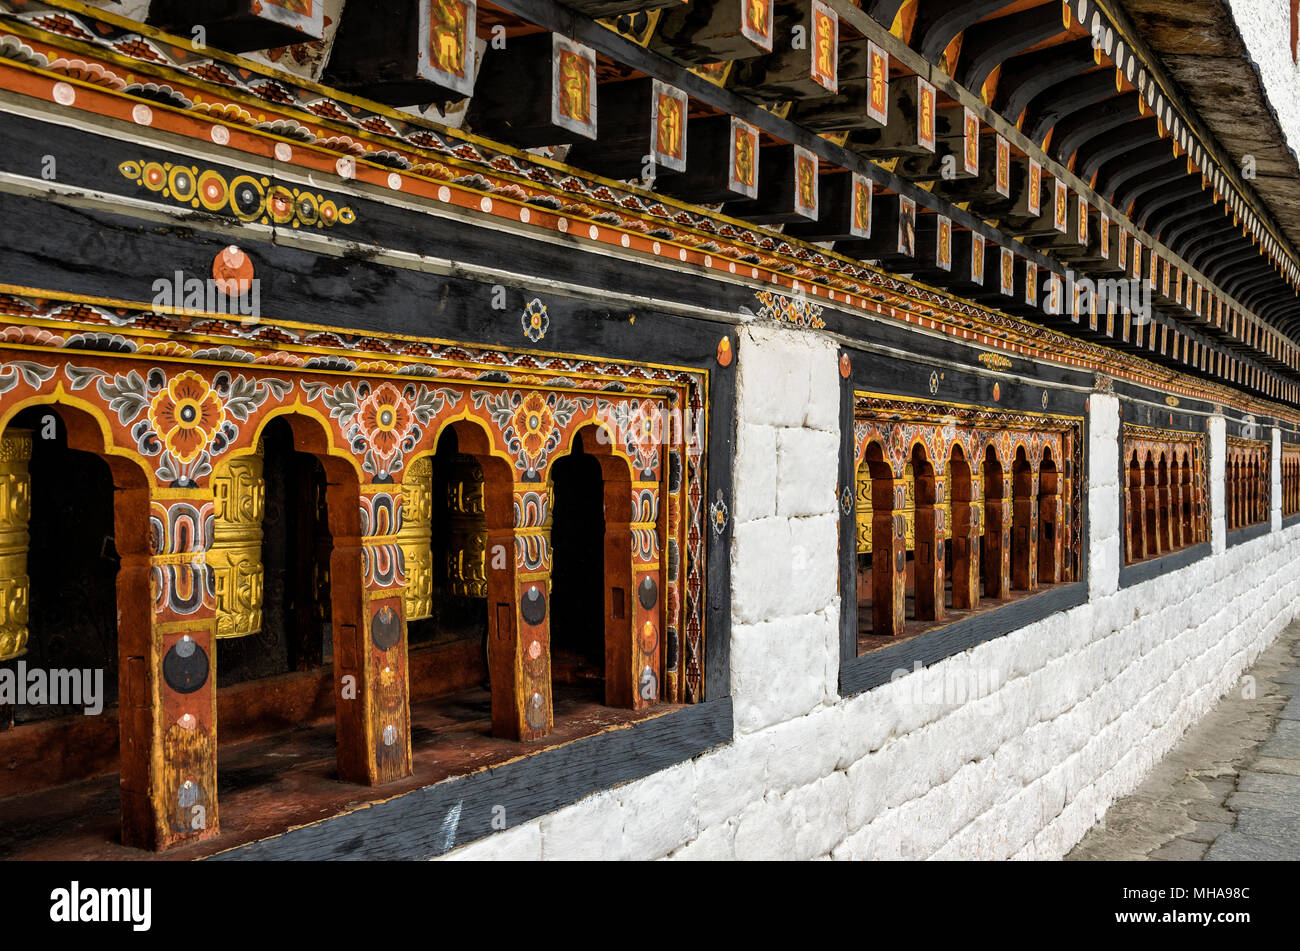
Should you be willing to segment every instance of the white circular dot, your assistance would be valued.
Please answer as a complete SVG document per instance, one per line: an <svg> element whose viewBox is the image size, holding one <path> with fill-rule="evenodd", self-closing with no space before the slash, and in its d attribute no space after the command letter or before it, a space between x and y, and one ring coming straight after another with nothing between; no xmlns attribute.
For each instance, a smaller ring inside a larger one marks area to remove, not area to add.
<svg viewBox="0 0 1300 951"><path fill-rule="evenodd" d="M355 160L349 156L342 156L336 162L336 170L339 176L345 179L352 179L355 175Z"/></svg>
<svg viewBox="0 0 1300 951"><path fill-rule="evenodd" d="M758 277L758 269L755 267L751 269L751 275L754 279Z"/></svg>
<svg viewBox="0 0 1300 951"><path fill-rule="evenodd" d="M229 141L230 135L228 127L216 125L210 129L210 138L215 144L222 145L226 145Z"/></svg>
<svg viewBox="0 0 1300 951"><path fill-rule="evenodd" d="M293 151L288 143L279 142L275 144L274 153L277 160L283 162L288 162L292 160L293 156Z"/></svg>
<svg viewBox="0 0 1300 951"><path fill-rule="evenodd" d="M594 240L599 239L599 230L597 226L591 225L588 231L589 237Z"/></svg>
<svg viewBox="0 0 1300 951"><path fill-rule="evenodd" d="M146 125L151 125L153 118L152 110L147 104L139 103L132 108L132 118L137 124Z"/></svg>
<svg viewBox="0 0 1300 951"><path fill-rule="evenodd" d="M705 266L710 268L714 265L710 255L705 255L704 262Z"/></svg>
<svg viewBox="0 0 1300 951"><path fill-rule="evenodd" d="M484 196L480 202L480 209L485 212L490 212L493 210L494 204L490 197Z"/></svg>
<svg viewBox="0 0 1300 951"><path fill-rule="evenodd" d="M70 84L66 82L57 82L53 88L53 97L55 101L62 105L68 106L73 104L76 99L76 93L74 87Z"/></svg>
<svg viewBox="0 0 1300 951"><path fill-rule="evenodd" d="M736 273L737 268L735 262L729 262L729 270L732 274Z"/></svg>
<svg viewBox="0 0 1300 951"><path fill-rule="evenodd" d="M558 219L557 226L558 230L562 233L567 233L569 225L569 223L566 218L562 217Z"/></svg>
<svg viewBox="0 0 1300 951"><path fill-rule="evenodd" d="M652 246L654 254L659 255L661 252L661 245L659 241L655 241Z"/></svg>
<svg viewBox="0 0 1300 951"><path fill-rule="evenodd" d="M443 202L447 202L450 201L451 194L449 188L444 185L439 188L437 195L438 199ZM521 214L521 220L523 217Z"/></svg>
<svg viewBox="0 0 1300 951"><path fill-rule="evenodd" d="M688 256L686 248L679 249L679 259L684 262L686 261Z"/></svg>
<svg viewBox="0 0 1300 951"><path fill-rule="evenodd" d="M624 248L630 247L630 236L625 233L621 235L621 243Z"/></svg>
<svg viewBox="0 0 1300 951"><path fill-rule="evenodd" d="M525 207L519 209L519 218L521 222L526 223L530 222L530 210Z"/></svg>
<svg viewBox="0 0 1300 951"><path fill-rule="evenodd" d="M402 185L402 178L397 172L390 172L387 178L387 183L389 188L395 190L401 189Z"/></svg>

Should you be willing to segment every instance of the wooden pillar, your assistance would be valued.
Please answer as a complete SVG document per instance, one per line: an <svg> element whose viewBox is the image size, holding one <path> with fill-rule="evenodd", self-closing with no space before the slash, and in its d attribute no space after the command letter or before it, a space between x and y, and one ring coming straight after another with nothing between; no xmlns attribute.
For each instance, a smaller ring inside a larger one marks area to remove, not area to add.
<svg viewBox="0 0 1300 951"><path fill-rule="evenodd" d="M1008 596L1011 586L1011 535L1013 516L1012 477L1004 474L1000 481L998 495L990 497L992 487L986 477L985 484L986 501L985 508L984 561L984 597L992 599L1003 599Z"/></svg>
<svg viewBox="0 0 1300 951"><path fill-rule="evenodd" d="M160 850L185 842L208 838L218 833L216 724L215 603L209 596L204 518L214 502L210 489L153 489L124 485L115 469L115 539L121 562L117 587L118 602L120 775L123 843L129 846Z"/></svg>
<svg viewBox="0 0 1300 951"><path fill-rule="evenodd" d="M629 636L629 686L633 687L630 707L642 708L659 700L662 671L661 635L663 612L660 594L664 583L659 540L660 522L660 482L632 482L631 489L632 519L630 526L630 549L622 549L622 561L630 561L630 579L632 587L624 594L618 590L616 579L607 584L610 601L610 619L621 636ZM630 631L620 620L624 602L631 619ZM610 677L607 669L606 680L607 704L614 705L610 699ZM607 540L607 565L609 545Z"/></svg>
<svg viewBox="0 0 1300 951"><path fill-rule="evenodd" d="M1059 488L1058 473L1054 470L1041 473L1039 480L1039 514L1037 559L1038 563L1038 582L1052 585L1062 581L1062 534L1063 510Z"/></svg>
<svg viewBox="0 0 1300 951"><path fill-rule="evenodd" d="M337 484L331 476L327 493L333 549L330 559L334 664L340 692L336 707L337 746L339 777L345 781L377 786L412 774L404 576L399 571L401 487L390 484L360 486L361 523L345 517L349 507L356 512L355 486Z"/></svg>
<svg viewBox="0 0 1300 951"><path fill-rule="evenodd" d="M1145 548L1143 557L1151 557L1160 553L1157 507L1157 487L1155 483L1155 467L1150 461L1142 470L1142 490Z"/></svg>
<svg viewBox="0 0 1300 951"><path fill-rule="evenodd" d="M872 565L873 636L900 636L904 633L906 604L905 597L906 547L903 509L905 504L906 480L899 478L887 480L873 479Z"/></svg>
<svg viewBox="0 0 1300 951"><path fill-rule="evenodd" d="M915 617L919 620L941 620L946 616L945 601L945 565L944 544L945 530L943 505L946 479L937 475L919 476L915 477L916 488L914 562Z"/></svg>
<svg viewBox="0 0 1300 951"><path fill-rule="evenodd" d="M1169 527L1171 539L1171 549L1181 548L1190 543L1184 537L1184 487L1182 481L1182 467L1177 465L1175 456L1175 464L1170 468L1169 507Z"/></svg>
<svg viewBox="0 0 1300 951"><path fill-rule="evenodd" d="M512 502L494 498L507 488L491 479L487 485L489 511L514 511L514 525L505 526L489 516L489 662L491 679L493 736L517 740L533 740L552 732L554 726L550 669L550 579L551 565L549 496L545 483L515 483L511 488Z"/></svg>
<svg viewBox="0 0 1300 951"><path fill-rule="evenodd" d="M1037 494L1035 488L1037 480L1032 469L1027 467L1013 476L1014 496L1012 516L1013 535L1012 544L1012 587L1021 590L1034 590L1037 586Z"/></svg>
<svg viewBox="0 0 1300 951"><path fill-rule="evenodd" d="M952 549L953 553L953 577L952 584L954 609L972 609L978 606L980 595L980 565L979 550L981 515L979 481L972 475L968 487L960 492L968 498L954 496L953 503Z"/></svg>

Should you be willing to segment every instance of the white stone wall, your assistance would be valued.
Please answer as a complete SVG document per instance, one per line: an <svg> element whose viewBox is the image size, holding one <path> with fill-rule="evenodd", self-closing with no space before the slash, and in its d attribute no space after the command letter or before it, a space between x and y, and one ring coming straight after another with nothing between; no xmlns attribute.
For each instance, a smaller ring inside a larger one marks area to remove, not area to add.
<svg viewBox="0 0 1300 951"><path fill-rule="evenodd" d="M520 858L686 859L1061 858L1117 798L1132 791L1185 730L1237 684L1239 675L1295 615L1300 586L1300 526L1223 550L1223 418L1210 420L1214 554L1179 572L1120 591L1119 403L1109 395L1091 396L1088 446L1090 602L849 699L838 698L837 483L839 383L834 345L808 333L750 325L738 330L737 471L733 501L731 666L736 735L732 743L639 781L611 789L536 820L468 845L446 856L453 859ZM945 683L969 687L967 698L943 690Z"/></svg>
<svg viewBox="0 0 1300 951"><path fill-rule="evenodd" d="M1300 156L1300 67L1294 62L1290 48L1291 29L1289 3L1285 0L1227 0L1232 15L1246 45L1248 54L1259 70L1267 97L1276 113L1290 148Z"/></svg>

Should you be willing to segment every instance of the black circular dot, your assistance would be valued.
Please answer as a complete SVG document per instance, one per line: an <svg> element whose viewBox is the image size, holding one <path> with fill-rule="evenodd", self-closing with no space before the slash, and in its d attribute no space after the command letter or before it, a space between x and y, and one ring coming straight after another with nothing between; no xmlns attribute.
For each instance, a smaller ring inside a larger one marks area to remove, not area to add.
<svg viewBox="0 0 1300 951"><path fill-rule="evenodd" d="M653 608L656 604L658 599L658 591L656 583L651 577L647 576L638 587L638 596L641 606L648 610Z"/></svg>
<svg viewBox="0 0 1300 951"><path fill-rule="evenodd" d="M534 585L527 590L521 599L521 613L525 622L531 625L539 625L546 619L546 599L540 588Z"/></svg>
<svg viewBox="0 0 1300 951"><path fill-rule="evenodd" d="M201 646L187 636L182 638L168 650L163 660L162 670L165 683L173 690L182 694L192 693L204 686L208 677L210 665L208 656Z"/></svg>
<svg viewBox="0 0 1300 951"><path fill-rule="evenodd" d="M394 647L400 642L402 634L402 628L400 615L391 606L385 605L372 616L371 631L372 641L377 648L382 651L388 651Z"/></svg>

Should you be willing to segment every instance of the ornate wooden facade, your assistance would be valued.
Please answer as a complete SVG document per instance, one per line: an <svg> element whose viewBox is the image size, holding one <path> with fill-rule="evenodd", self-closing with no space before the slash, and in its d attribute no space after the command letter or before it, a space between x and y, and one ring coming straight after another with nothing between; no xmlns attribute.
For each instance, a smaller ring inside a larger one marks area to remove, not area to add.
<svg viewBox="0 0 1300 951"><path fill-rule="evenodd" d="M917 636L916 659L933 662L960 615L987 636L1086 596L1084 416L1090 391L1115 392L1147 417L1123 429L1126 563L1208 541L1205 437L1183 431L1218 411L1238 420L1295 421L1300 398L1299 273L1290 234L1121 25L1093 0L957 3L940 0L392 0L382 17L353 0L334 19L319 0L153 0L137 20L71 0L0 0L0 216L25 224L0 240L0 664L43 653L56 618L48 537L76 520L49 514L53 495L83 497L96 565L67 596L95 618L115 690L117 728L30 724L0 706L0 749L14 763L1 797L120 769L123 842L164 850L219 835L217 741L333 718L342 780L398 788L438 743L414 721L421 701L486 689L491 745L428 781L461 780L487 765L554 762L488 789L565 787L567 799L628 778L627 763L667 765L729 738L730 528L737 321L829 336L840 348L842 573L850 654ZM605 707L635 712L670 753L631 734L612 773L541 748L570 743L557 695L594 675ZM1268 445L1229 440L1228 529L1268 518ZM1300 456L1283 453L1283 514L1300 513ZM583 663L569 665L556 641L582 626L596 632Z"/></svg>
<svg viewBox="0 0 1300 951"><path fill-rule="evenodd" d="M1131 564L1208 541L1206 490L1206 438L1204 434L1180 433L1125 424L1123 433L1122 476L1124 499L1124 564Z"/></svg>
<svg viewBox="0 0 1300 951"><path fill-rule="evenodd" d="M1228 437L1225 479L1225 502L1227 526L1230 532L1268 521L1271 508L1271 442L1262 440L1234 437Z"/></svg>
<svg viewBox="0 0 1300 951"><path fill-rule="evenodd" d="M1281 458L1282 474L1282 491L1281 508L1283 517L1287 518L1300 513L1300 445L1283 442Z"/></svg>
<svg viewBox="0 0 1300 951"><path fill-rule="evenodd" d="M859 604L870 604L870 633L877 638L903 635L908 621L941 622L950 609L970 611L1010 597L1012 591L1034 591L1043 586L1074 580L1078 577L1081 499L1075 473L1081 470L1080 421L1065 418L859 394L855 400L854 430Z"/></svg>

